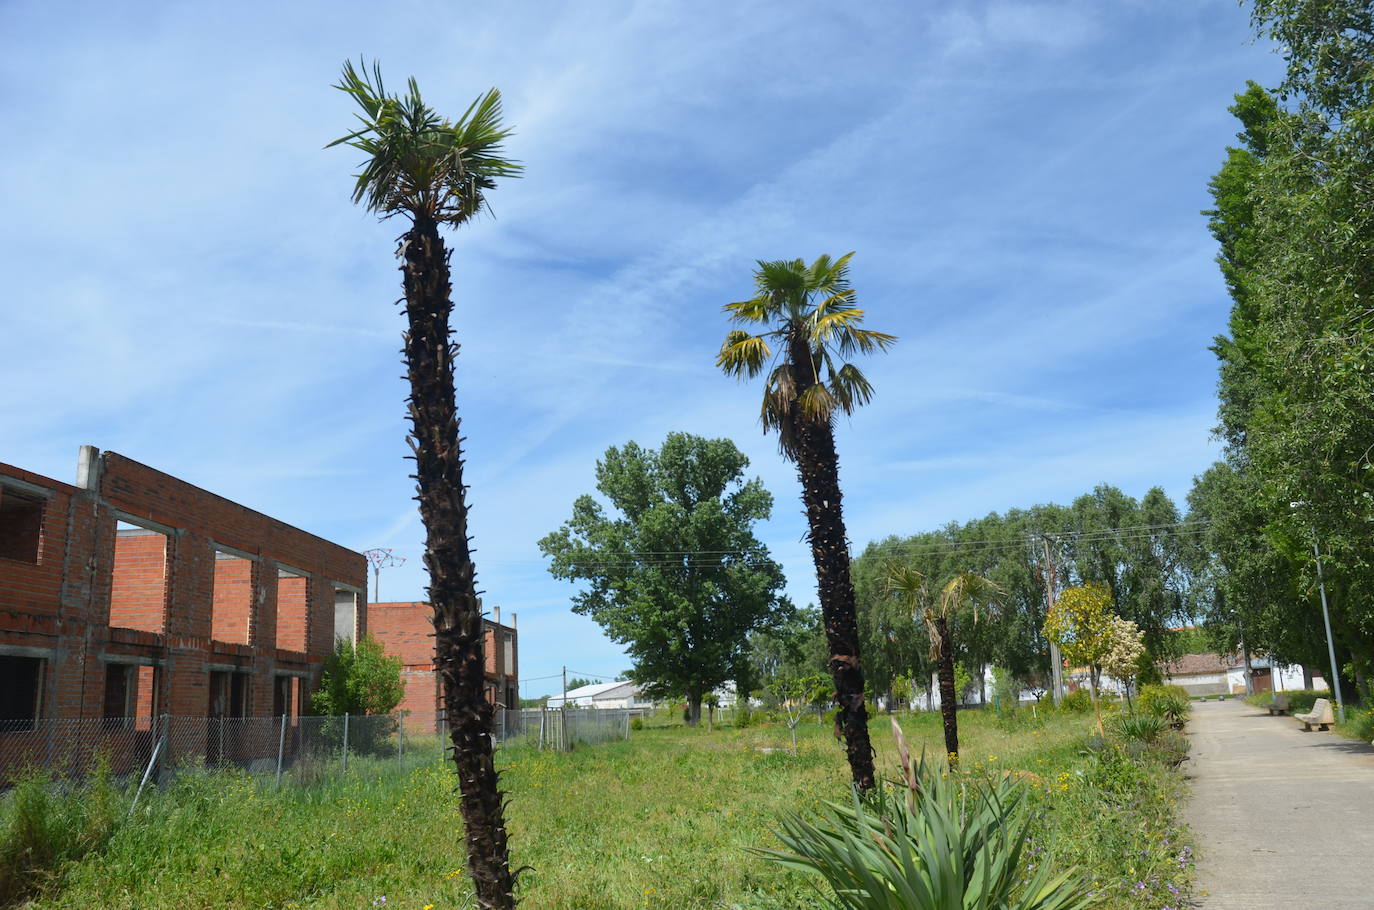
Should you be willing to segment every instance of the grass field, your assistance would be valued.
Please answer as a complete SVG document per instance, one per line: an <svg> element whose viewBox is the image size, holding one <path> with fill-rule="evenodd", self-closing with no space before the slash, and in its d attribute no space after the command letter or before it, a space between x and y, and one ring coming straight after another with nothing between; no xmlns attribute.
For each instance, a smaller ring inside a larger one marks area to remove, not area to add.
<svg viewBox="0 0 1374 910"><path fill-rule="evenodd" d="M770 829L781 814L846 796L848 774L830 729L806 723L799 730L799 753L791 755L786 729L773 725L707 730L651 725L628 740L562 754L517 747L499 753L510 795L509 821L516 864L531 866L521 876L522 908L801 908L826 906L806 880L751 855L747 848L773 844ZM469 906L451 768L435 763L393 773L357 762L347 775L273 789L271 782L229 773L184 773L165 789L146 794L131 820L81 858L53 862L30 906L36 908L400 908L444 910ZM1059 713L1007 723L990 714L960 713L965 774L986 775L1019 770L1035 790L1037 860L1076 866L1093 876L1109 908L1176 908L1189 887L1192 854L1174 811L1182 782L1159 762L1112 747L1084 754L1092 716ZM942 754L938 715L907 715L900 720L915 749ZM887 718L878 718L873 729L880 771L893 777L897 762ZM82 825L80 800L53 800L50 824ZM16 831L14 799L2 818L12 838ZM113 804L122 812L128 797L117 791Z"/></svg>

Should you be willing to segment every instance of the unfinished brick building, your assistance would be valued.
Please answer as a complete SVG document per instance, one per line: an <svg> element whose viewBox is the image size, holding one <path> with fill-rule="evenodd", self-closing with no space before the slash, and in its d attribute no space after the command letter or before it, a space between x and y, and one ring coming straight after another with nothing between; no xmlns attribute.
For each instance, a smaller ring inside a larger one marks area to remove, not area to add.
<svg viewBox="0 0 1374 910"><path fill-rule="evenodd" d="M406 695L398 709L417 715L434 714L442 709L437 673L434 666L435 654L431 605L424 602L385 602L368 605L368 630L379 642L388 655L401 658ZM493 619L484 619L485 691L488 702L499 707L514 709L519 707L518 661L518 643L514 612L510 626L500 624L500 611L497 607Z"/></svg>
<svg viewBox="0 0 1374 910"><path fill-rule="evenodd" d="M364 631L367 562L363 556L117 454L85 446L81 450L75 486L0 463L0 737L9 756L47 720L93 720L113 731L147 729L156 715L221 718L297 715L338 635L351 638ZM204 744L181 743L178 751L204 750Z"/></svg>

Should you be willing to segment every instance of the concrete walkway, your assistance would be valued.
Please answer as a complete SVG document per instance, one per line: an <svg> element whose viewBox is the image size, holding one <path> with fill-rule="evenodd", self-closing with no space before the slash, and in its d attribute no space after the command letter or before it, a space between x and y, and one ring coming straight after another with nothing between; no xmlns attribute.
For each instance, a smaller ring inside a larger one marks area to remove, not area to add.
<svg viewBox="0 0 1374 910"><path fill-rule="evenodd" d="M1192 740L1191 759L1182 768L1191 779L1192 797L1185 816L1197 840L1199 905L1208 910L1289 910L1308 907L1323 910L1367 910L1374 907L1374 747L1328 733L1302 731L1301 723L1287 716L1273 716L1233 698L1222 702L1195 702L1189 729Z"/></svg>

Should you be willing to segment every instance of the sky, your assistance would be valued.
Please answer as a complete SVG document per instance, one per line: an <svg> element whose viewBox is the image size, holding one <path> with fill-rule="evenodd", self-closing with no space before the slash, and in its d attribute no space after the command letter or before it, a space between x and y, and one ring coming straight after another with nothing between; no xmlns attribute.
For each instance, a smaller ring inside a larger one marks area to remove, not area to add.
<svg viewBox="0 0 1374 910"><path fill-rule="evenodd" d="M489 194L492 214L451 233L459 389L479 578L487 604L518 615L523 696L552 692L556 673L610 677L629 668L622 649L570 608L575 586L552 578L535 542L567 519L576 496L593 491L596 458L630 439L653 448L672 430L734 439L775 498L773 517L756 530L785 569L794 602L816 601L796 473L757 424L759 387L724 377L713 364L727 325L720 306L750 296L755 261L855 252L850 274L869 327L900 336L892 351L861 363L878 393L871 404L835 427L852 547L1034 503L1065 502L1103 482L1137 497L1158 484L1181 505L1193 478L1217 458L1214 338L1230 310L1206 225L1207 185L1239 127L1225 109L1248 79L1275 84L1282 63L1235 0L959 0L955 2L511 3L366 3L102 4L0 0L0 196L7 216L0 220L0 461L71 483L80 444L115 451L351 548L389 547L408 562L380 572L380 600L424 599L423 536L408 475L395 245L405 223L378 220L350 201L357 151L323 146L353 128L349 99L332 88L344 59L378 60L391 88L413 74L431 106L454 118L488 87L500 87L523 175Z"/></svg>

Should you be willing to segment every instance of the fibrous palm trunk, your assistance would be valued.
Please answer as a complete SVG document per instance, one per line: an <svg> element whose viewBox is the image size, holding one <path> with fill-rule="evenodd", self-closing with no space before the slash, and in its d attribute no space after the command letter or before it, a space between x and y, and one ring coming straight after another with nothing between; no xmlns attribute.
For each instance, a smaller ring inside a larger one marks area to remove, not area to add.
<svg viewBox="0 0 1374 910"><path fill-rule="evenodd" d="M957 725L957 699L953 653L953 649L949 636L948 621L946 617L941 616L934 621L939 638L938 663L938 678L941 710L947 756L951 765L957 764L959 747Z"/></svg>
<svg viewBox="0 0 1374 910"><path fill-rule="evenodd" d="M461 797L469 868L480 908L502 910L515 907L502 800L493 760L491 734L493 709L484 696L483 623L467 529L467 509L455 397L453 362L458 349L450 340L451 291L447 251L433 221L419 219L401 240L407 323L404 351L411 388L409 404L420 513L426 530L425 562L429 576L429 598L434 611L437 660Z"/></svg>
<svg viewBox="0 0 1374 910"><path fill-rule="evenodd" d="M809 527L809 536L818 584L818 593L830 656L829 665L839 708L837 724L843 735L854 785L863 790L874 786L874 756L869 737L853 585L851 580L847 538L842 515L837 456L830 420L807 420L794 410L792 434ZM798 398L813 382L808 349L793 342L792 358L793 374L801 378L797 383Z"/></svg>

